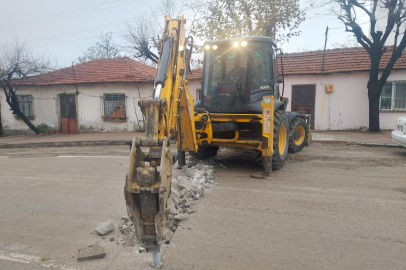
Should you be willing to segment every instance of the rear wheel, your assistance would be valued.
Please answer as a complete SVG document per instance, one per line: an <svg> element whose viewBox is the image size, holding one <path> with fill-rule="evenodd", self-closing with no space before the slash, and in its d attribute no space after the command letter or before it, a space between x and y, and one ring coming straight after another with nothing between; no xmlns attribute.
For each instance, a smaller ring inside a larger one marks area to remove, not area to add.
<svg viewBox="0 0 406 270"><path fill-rule="evenodd" d="M289 153L294 153L298 152L302 150L306 144L308 140L308 128L305 122L300 118L294 118L291 122L289 126L290 133L289 140Z"/></svg>
<svg viewBox="0 0 406 270"><path fill-rule="evenodd" d="M217 146L199 146L198 150L195 154L195 152L189 152L191 156L197 159L203 160L209 157L216 156L219 149L219 147Z"/></svg>
<svg viewBox="0 0 406 270"><path fill-rule="evenodd" d="M288 120L285 111L280 110L276 110L274 114L273 141L273 147L274 153L272 157L272 169L277 170L281 169L286 159L288 151L289 141L289 134L288 129L289 131Z"/></svg>

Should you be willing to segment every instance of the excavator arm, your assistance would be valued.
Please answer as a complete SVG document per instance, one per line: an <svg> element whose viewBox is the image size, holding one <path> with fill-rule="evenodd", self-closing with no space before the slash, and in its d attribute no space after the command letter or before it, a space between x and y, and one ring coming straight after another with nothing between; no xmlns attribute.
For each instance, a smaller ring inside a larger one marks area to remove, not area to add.
<svg viewBox="0 0 406 270"><path fill-rule="evenodd" d="M188 63L186 59L190 59L191 46L192 38L185 38L185 20L182 16L175 20L167 16L161 42L160 54L154 86L153 98L139 100L139 105L145 117L146 136L140 139L135 137L132 141L130 156L130 162L125 184L124 191L128 216L134 224L137 241L144 244L147 251L153 253L154 264L159 264L160 245L164 242L167 231L167 216L168 212L166 206L171 190L171 182L173 161L174 157L171 151L170 140L176 140L180 165L184 159L184 151L197 151L197 141L195 135L195 126L193 102L193 98L190 92L186 78L187 71L186 67ZM147 153L142 151L143 146L149 148ZM185 49L189 44L190 50Z"/></svg>

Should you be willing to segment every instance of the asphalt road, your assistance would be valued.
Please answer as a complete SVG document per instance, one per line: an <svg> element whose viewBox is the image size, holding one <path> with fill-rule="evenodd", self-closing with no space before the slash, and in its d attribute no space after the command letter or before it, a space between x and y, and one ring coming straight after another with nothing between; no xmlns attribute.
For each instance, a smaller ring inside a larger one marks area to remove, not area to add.
<svg viewBox="0 0 406 270"><path fill-rule="evenodd" d="M211 187L195 206L197 210L178 229L168 247L164 248L162 255L165 269L406 269L406 149L372 148L340 146L312 145L300 153L290 156L283 169L275 173L272 180L250 179L249 175L258 169L252 162L249 153L239 151L221 150L217 160L228 168L216 170L217 185ZM126 214L123 193L124 176L128 165L128 147L120 146L100 147L24 149L0 149L0 269L149 269L150 254L136 254L137 247L124 247L92 233L97 225L112 218L117 222ZM76 260L77 250L97 242L106 247L107 254L105 258L82 262ZM119 236L120 232L116 229L110 234Z"/></svg>

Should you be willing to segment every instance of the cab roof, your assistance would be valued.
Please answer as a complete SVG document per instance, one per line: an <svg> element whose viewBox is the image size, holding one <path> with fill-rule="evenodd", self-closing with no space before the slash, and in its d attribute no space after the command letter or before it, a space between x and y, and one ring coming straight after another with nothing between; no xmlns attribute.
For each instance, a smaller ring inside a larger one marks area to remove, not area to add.
<svg viewBox="0 0 406 270"><path fill-rule="evenodd" d="M277 47L277 46L273 40L271 39L273 38L262 36L248 36L246 37L235 38L231 39L215 40L206 41L204 44L205 45L209 45L222 44L231 43L236 41L240 42L245 41L249 42L252 41L259 41L264 42L271 43L273 47Z"/></svg>

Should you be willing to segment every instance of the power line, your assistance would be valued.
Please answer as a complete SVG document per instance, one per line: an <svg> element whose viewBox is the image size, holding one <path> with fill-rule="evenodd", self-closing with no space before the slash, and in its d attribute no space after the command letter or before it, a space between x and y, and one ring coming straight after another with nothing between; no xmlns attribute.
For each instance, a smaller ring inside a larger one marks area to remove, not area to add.
<svg viewBox="0 0 406 270"><path fill-rule="evenodd" d="M63 42L56 43L43 45L34 47L32 48L38 48L48 46L56 45L66 43L77 41L82 40L93 38L97 38L97 36L90 36L92 37L80 38L82 39L71 40Z"/></svg>
<svg viewBox="0 0 406 270"><path fill-rule="evenodd" d="M106 8L96 10L88 12L78 14L70 16L59 18L52 20L42 22L34 24L26 25L28 26L23 26L15 28L4 30L0 31L0 33L14 30L28 27L37 25L51 22L68 18L70 18L78 16L92 13L104 10L110 9L116 7L122 6L130 4L134 4L135 3L140 2L143 0L139 0L137 1L133 1L119 5L114 6Z"/></svg>
<svg viewBox="0 0 406 270"><path fill-rule="evenodd" d="M3 28L15 25L25 24L26 23L40 20L54 17L66 14L72 13L83 10L90 9L96 7L105 5L122 1L125 1L123 0L118 0L110 2L109 2L102 4L97 5L75 10L62 13L60 13L53 15L45 17L33 19L17 23L10 24L6 25L0 26L0 28Z"/></svg>

